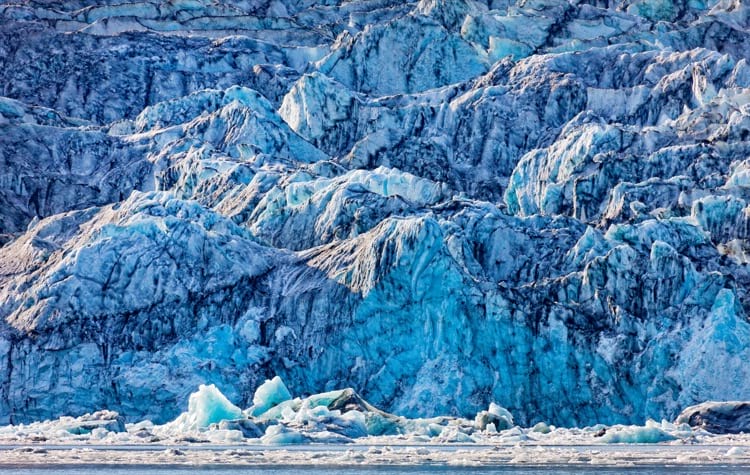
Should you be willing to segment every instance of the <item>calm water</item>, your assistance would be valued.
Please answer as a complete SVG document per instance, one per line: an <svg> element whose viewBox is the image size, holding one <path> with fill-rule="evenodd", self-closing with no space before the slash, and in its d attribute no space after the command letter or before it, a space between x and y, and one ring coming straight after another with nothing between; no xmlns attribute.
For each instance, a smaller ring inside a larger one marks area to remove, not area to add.
<svg viewBox="0 0 750 475"><path fill-rule="evenodd" d="M362 474L385 475L451 475L455 474L484 475L496 474L519 475L569 475L618 474L637 475L682 474L722 475L727 474L749 474L747 467L736 468L725 466L693 467L608 468L591 467L501 468L488 469L425 467L387 467L335 468L287 467L279 469L273 468L232 468L220 467L170 468L141 466L126 468L95 467L87 466L85 467L47 468L26 468L0 469L0 473L18 475L135 475L139 474L150 475L189 475L203 473L214 475L354 475Z"/></svg>

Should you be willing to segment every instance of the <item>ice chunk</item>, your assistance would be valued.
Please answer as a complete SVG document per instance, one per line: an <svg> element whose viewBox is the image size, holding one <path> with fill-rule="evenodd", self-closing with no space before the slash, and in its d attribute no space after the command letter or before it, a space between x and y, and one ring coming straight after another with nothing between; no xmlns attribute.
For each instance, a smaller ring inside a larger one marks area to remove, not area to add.
<svg viewBox="0 0 750 475"><path fill-rule="evenodd" d="M278 404L259 414L254 414L255 407L249 409L249 413L257 417L260 416L263 420L280 419L290 420L295 417L295 413L299 410L302 404L302 400L299 397L294 399L285 401Z"/></svg>
<svg viewBox="0 0 750 475"><path fill-rule="evenodd" d="M509 426L513 426L513 417L511 413L506 409L494 403L490 403L489 409L489 413L494 415L505 421Z"/></svg>
<svg viewBox="0 0 750 475"><path fill-rule="evenodd" d="M261 441L265 444L274 445L283 445L304 443L308 441L307 437L296 431L288 428L282 425L273 425L268 427L263 437L261 437Z"/></svg>
<svg viewBox="0 0 750 475"><path fill-rule="evenodd" d="M508 430L503 431L497 439L496 439L498 443L503 444L516 444L527 441L530 439L528 435L520 427L516 426Z"/></svg>
<svg viewBox="0 0 750 475"><path fill-rule="evenodd" d="M445 428L437 438L437 441L443 443L474 443L475 441L472 437L467 434L463 432L458 428L453 426L450 426Z"/></svg>
<svg viewBox="0 0 750 475"><path fill-rule="evenodd" d="M543 434L547 434L551 432L551 429L549 425L548 425L544 422L539 422L532 427L532 432L534 432Z"/></svg>
<svg viewBox="0 0 750 475"><path fill-rule="evenodd" d="M746 454L745 453L745 449L736 446L729 449L728 449L725 455L728 457L741 457Z"/></svg>
<svg viewBox="0 0 750 475"><path fill-rule="evenodd" d="M253 397L253 406L251 410L252 415L258 416L264 413L273 407L281 403L292 399L291 394L279 376L276 376L270 380L266 380L256 391Z"/></svg>
<svg viewBox="0 0 750 475"><path fill-rule="evenodd" d="M125 432L124 418L116 412L107 410L103 410L90 414L86 414L72 420L66 424L60 424L63 428L72 434L78 435L92 433L98 429L110 432Z"/></svg>
<svg viewBox="0 0 750 475"><path fill-rule="evenodd" d="M206 428L211 424L227 420L237 419L242 417L242 411L228 400L219 390L214 384L209 385L200 385L199 390L190 395L188 411L180 416L175 422L179 421L179 425L185 430Z"/></svg>
<svg viewBox="0 0 750 475"><path fill-rule="evenodd" d="M616 426L609 429L602 437L602 441L606 443L656 443L675 440L675 437L664 431L660 425L656 421L648 420L645 426Z"/></svg>
<svg viewBox="0 0 750 475"><path fill-rule="evenodd" d="M686 408L678 417L676 421L677 424L684 423L707 430L712 433L719 434L733 434L745 432L746 433L750 432L750 402L744 401L735 401L731 402L708 402Z"/></svg>
<svg viewBox="0 0 750 475"><path fill-rule="evenodd" d="M244 435L242 431L238 430L231 430L215 429L207 432L205 435L209 442L213 444L231 444L240 442L244 441Z"/></svg>
<svg viewBox="0 0 750 475"><path fill-rule="evenodd" d="M481 411L476 415L475 422L476 427L481 430L487 430L488 425L493 424L496 430L505 430L513 427L514 423L512 414L506 409L494 403L490 403L489 409L486 411Z"/></svg>
<svg viewBox="0 0 750 475"><path fill-rule="evenodd" d="M263 431L256 423L249 419L239 419L237 420L224 420L217 424L210 427L223 431L240 432L244 438L260 438L264 433Z"/></svg>

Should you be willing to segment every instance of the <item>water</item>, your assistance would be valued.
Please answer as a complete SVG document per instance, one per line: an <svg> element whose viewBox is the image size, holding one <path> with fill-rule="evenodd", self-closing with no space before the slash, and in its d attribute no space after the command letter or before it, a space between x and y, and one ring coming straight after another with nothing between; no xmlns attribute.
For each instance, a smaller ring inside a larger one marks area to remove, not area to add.
<svg viewBox="0 0 750 475"><path fill-rule="evenodd" d="M548 460L545 465L503 465L475 467L451 467L427 458L414 465L360 465L333 457L334 465L327 465L315 456L321 453L348 454L353 451L366 451L377 446L345 446L317 445L285 446L179 446L182 451L205 456L182 461L173 465L154 465L155 457L167 450L175 450L176 446L82 446L37 445L45 459L32 459L16 446L0 446L0 474L27 475L188 475L204 473L212 475L385 475L450 475L457 474L480 475L500 474L513 475L566 475L621 474L644 475L669 474L702 475L749 474L750 468L746 459L728 465L724 455L732 446L676 446L640 445L560 446L568 451L584 453L591 451L613 455L605 463L640 463L638 467L627 466L609 467L582 463L572 464ZM265 465L234 465L212 461L213 456L231 450L242 450L244 456L256 452L266 456ZM479 453L490 446L418 446L410 447L449 452L460 450ZM672 465L669 461L691 456L697 449L704 450L699 463ZM547 446L547 450L555 450L556 446ZM82 457L85 453L95 457ZM117 457L117 462L107 457ZM562 460L569 456L562 454Z"/></svg>
<svg viewBox="0 0 750 475"><path fill-rule="evenodd" d="M411 467L365 467L349 468L327 467L287 467L279 468L271 467L253 468L239 467L235 468L203 466L199 467L166 467L142 466L120 467L96 466L43 467L26 468L18 467L0 469L0 474L27 475L188 475L204 473L212 475L355 475L363 474L382 475L457 475L461 474L476 475L492 475L496 474L519 475L573 475L616 474L639 475L684 474L719 475L748 473L748 467L736 467L721 465L687 467L683 466L622 467L614 468L591 467L549 466L543 468L513 467L481 468Z"/></svg>

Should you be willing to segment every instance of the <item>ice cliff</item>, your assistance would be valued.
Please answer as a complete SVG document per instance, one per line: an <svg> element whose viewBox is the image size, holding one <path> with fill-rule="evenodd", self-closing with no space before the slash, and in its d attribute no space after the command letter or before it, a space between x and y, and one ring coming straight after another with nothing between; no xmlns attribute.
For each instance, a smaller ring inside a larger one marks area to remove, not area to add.
<svg viewBox="0 0 750 475"><path fill-rule="evenodd" d="M125 1L21 2L0 4L0 424L114 410L130 421L168 422L200 384L213 385L240 407L251 407L256 386L278 373L293 394L308 395L350 386L377 407L412 418L448 414L470 418L493 402L510 410L517 423L569 425L635 423L677 416L684 407L710 400L750 400L750 271L750 9L740 1L389 0Z"/></svg>

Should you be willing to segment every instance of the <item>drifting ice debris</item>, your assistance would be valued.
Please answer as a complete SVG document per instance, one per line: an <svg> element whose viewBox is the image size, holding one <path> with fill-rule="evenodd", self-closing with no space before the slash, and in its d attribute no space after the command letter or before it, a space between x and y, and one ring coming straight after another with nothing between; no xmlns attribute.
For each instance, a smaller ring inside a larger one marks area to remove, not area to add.
<svg viewBox="0 0 750 475"><path fill-rule="evenodd" d="M155 425L148 420L124 426L121 416L112 411L102 411L77 418L68 417L25 425L0 427L0 443L24 443L44 441L63 443L141 444L150 442L191 444L206 443L221 445L243 443L277 445L316 443L337 444L354 442L358 439L367 438L366 443L385 444L457 444L476 443L508 446L530 441L542 445L580 445L621 443L628 444L661 443L675 440L703 443L726 443L729 436L714 435L701 428L694 429L678 419L678 423L647 421L644 426L628 425L605 426L601 424L583 428L560 428L540 423L529 429L514 425L512 414L495 404L478 414L475 420L446 416L413 419L387 413L371 405L351 388L315 394L305 398L288 399L277 404L259 416L253 416L250 410L243 412L229 401L214 385L202 385L189 398L189 410L167 424ZM708 403L686 410L686 414L708 413L712 410L721 411L724 418L732 418L733 410L746 411L749 403ZM265 382L258 402L276 401L284 397L285 384L277 377ZM740 457L742 452L734 451L725 456Z"/></svg>
<svg viewBox="0 0 750 475"><path fill-rule="evenodd" d="M715 434L727 434L750 433L750 402L744 401L733 401L729 402L707 402L686 408L676 419L676 423L681 424L688 424L692 427L698 427Z"/></svg>
<svg viewBox="0 0 750 475"><path fill-rule="evenodd" d="M125 427L124 418L114 411L102 410L73 419L63 426L69 433L79 435L84 434L88 434L97 429L103 429L110 432L125 432Z"/></svg>

